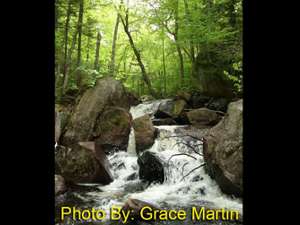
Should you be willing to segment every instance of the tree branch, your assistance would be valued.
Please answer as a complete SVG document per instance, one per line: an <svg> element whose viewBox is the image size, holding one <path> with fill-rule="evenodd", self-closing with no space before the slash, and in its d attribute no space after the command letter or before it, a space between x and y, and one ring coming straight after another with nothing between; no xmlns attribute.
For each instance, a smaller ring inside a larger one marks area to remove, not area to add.
<svg viewBox="0 0 300 225"><path fill-rule="evenodd" d="M199 169L207 164L205 163L204 163L199 166L193 169L187 174L183 177L181 181L182 181L193 172L198 169Z"/></svg>

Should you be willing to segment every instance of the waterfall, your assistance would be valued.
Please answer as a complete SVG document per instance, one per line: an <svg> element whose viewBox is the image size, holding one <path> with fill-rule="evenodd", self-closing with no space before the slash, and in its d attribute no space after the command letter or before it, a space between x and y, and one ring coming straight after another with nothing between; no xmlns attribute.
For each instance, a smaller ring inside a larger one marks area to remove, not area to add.
<svg viewBox="0 0 300 225"><path fill-rule="evenodd" d="M159 131L156 139L152 147L147 150L157 155L163 161L165 173L165 181L161 184L152 184L149 186L145 186L138 176L139 167L137 163L137 157L135 149L135 138L133 129L131 129L127 152L117 152L108 156L114 181L108 185L98 187L101 191L93 191L86 193L85 198L87 202L91 198L94 203L93 207L104 209L109 213L109 210L112 205L123 205L128 198L135 198L160 206L166 205L170 207L188 207L192 205L201 205L206 204L210 207L232 209L239 210L242 215L242 203L241 199L237 199L223 194L215 181L208 176L202 167L190 173L193 169L204 163L202 155L202 141L184 135L189 128L189 126L155 126ZM141 104L130 109L133 119L148 114L152 117L161 102L167 100L158 100ZM176 154L187 154L191 156L182 155L171 157Z"/></svg>
<svg viewBox="0 0 300 225"><path fill-rule="evenodd" d="M128 144L127 151L129 154L136 155L136 148L135 135L134 130L132 127L130 132Z"/></svg>

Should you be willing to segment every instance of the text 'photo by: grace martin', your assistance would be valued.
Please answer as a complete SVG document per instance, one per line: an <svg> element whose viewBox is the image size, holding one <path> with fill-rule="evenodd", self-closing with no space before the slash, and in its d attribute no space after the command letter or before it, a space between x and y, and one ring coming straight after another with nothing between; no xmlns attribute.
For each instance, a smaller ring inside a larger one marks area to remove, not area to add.
<svg viewBox="0 0 300 225"><path fill-rule="evenodd" d="M141 224L215 224L228 225L243 224L243 109L242 0L55 0L55 178L55 225Z"/></svg>

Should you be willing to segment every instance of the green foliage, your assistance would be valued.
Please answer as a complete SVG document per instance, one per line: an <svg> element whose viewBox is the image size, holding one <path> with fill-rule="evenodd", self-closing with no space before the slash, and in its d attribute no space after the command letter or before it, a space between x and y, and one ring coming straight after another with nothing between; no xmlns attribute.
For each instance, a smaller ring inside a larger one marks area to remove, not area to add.
<svg viewBox="0 0 300 225"><path fill-rule="evenodd" d="M195 84L196 80L192 73L196 58L206 59L202 64L213 74L219 73L226 79L232 80L236 93L242 93L242 0L178 0L178 5L176 0L129 0L129 16L130 30L135 43L140 52L148 74L155 90L163 96L171 96L179 90L193 90L197 88ZM82 76L82 82L86 88L93 86L99 77L110 75L109 68L111 60L113 33L120 3L118 0L84 0L83 27L82 32L81 65L77 68L77 41L74 37L77 30L77 26L79 5L77 0L71 0L71 12L68 35L68 57L74 41L75 45L68 66L68 76L67 89L78 88L78 77ZM120 22L116 47L115 66L115 77L123 82L128 89L139 95L148 94L148 90L141 78L141 72L122 26ZM64 56L64 49L65 43L64 39L68 0L56 0L55 56L56 88L58 94L63 86ZM100 29L102 37L100 47L99 61L100 67L99 71L94 71L94 64L96 52L96 36ZM180 84L179 70L180 66L178 58L177 45L181 48L184 60L184 82ZM178 36L176 42L173 35L175 31L176 19L176 11L178 11Z"/></svg>

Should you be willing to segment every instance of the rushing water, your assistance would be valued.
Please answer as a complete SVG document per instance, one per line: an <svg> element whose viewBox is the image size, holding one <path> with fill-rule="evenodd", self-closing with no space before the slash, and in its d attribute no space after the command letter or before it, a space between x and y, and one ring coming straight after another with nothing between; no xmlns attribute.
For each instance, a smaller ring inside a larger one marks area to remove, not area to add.
<svg viewBox="0 0 300 225"><path fill-rule="evenodd" d="M99 185L95 186L89 191L73 193L80 201L82 206L104 209L109 213L110 207L114 205L122 206L128 198L133 198L145 201L159 207L179 207L186 208L197 205L206 205L213 208L223 208L239 210L242 215L242 201L223 194L214 180L211 179L205 172L203 167L191 172L195 168L204 163L202 155L202 143L199 139L194 139L188 136L184 136L187 126L155 126L159 131L154 144L148 151L155 153L164 162L165 180L163 184L152 184L148 186L139 180L138 173L137 155L135 149L135 139L133 129L130 134L129 142L127 152L117 152L108 156L114 181L108 185ZM151 117L157 109L161 101L157 100L152 102L144 103L131 108L130 112L135 119L148 113ZM175 154L187 154L191 156L182 155L170 157Z"/></svg>

